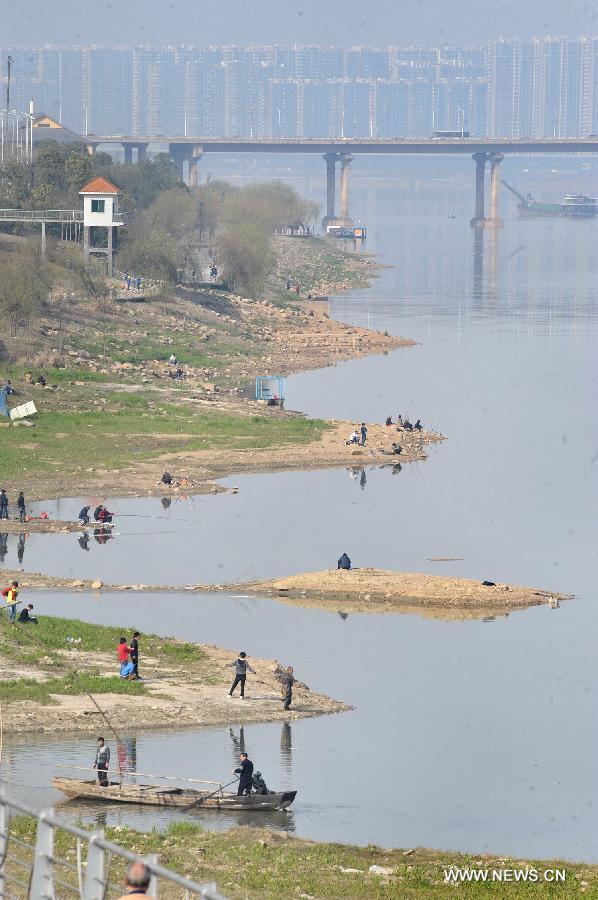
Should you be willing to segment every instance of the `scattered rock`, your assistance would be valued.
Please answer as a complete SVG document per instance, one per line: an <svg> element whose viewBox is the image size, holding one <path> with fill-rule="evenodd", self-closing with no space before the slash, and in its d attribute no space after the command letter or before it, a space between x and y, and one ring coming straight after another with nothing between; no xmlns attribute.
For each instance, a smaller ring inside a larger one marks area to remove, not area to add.
<svg viewBox="0 0 598 900"><path fill-rule="evenodd" d="M94 579L96 580L92 581L91 586L94 589L98 589L102 588L103 584L103 582L99 579Z"/></svg>

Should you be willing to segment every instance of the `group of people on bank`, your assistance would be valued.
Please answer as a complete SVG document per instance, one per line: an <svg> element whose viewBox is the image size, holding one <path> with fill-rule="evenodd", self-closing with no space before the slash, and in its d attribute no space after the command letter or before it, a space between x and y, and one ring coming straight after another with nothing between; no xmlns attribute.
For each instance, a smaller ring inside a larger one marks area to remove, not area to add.
<svg viewBox="0 0 598 900"><path fill-rule="evenodd" d="M10 501L5 488L0 489L0 519L9 519L9 509ZM18 520L24 523L26 520L26 505L23 491L20 491L16 503Z"/></svg>

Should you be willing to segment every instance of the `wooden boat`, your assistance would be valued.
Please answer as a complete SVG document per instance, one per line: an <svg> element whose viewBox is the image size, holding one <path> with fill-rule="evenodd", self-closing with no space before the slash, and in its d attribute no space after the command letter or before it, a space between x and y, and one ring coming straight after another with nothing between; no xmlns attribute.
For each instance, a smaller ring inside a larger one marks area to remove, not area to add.
<svg viewBox="0 0 598 900"><path fill-rule="evenodd" d="M231 810L270 811L287 809L296 797L296 791L274 792L239 796L235 793L225 792L221 787L214 790L200 790L151 784L109 782L107 786L101 787L95 779L91 781L57 777L52 780L53 786L65 793L70 799L81 798L110 802L130 803L175 808L202 808L222 810Z"/></svg>

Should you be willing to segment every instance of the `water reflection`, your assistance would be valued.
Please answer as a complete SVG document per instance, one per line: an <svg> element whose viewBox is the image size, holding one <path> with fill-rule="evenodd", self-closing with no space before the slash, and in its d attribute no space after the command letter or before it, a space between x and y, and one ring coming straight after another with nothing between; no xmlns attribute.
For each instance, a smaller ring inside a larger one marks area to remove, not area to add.
<svg viewBox="0 0 598 900"><path fill-rule="evenodd" d="M0 563L4 563L8 550L8 533L0 533Z"/></svg>
<svg viewBox="0 0 598 900"><path fill-rule="evenodd" d="M26 535L23 533L19 533L17 543L17 557L19 565L22 565L24 558L25 547Z"/></svg>

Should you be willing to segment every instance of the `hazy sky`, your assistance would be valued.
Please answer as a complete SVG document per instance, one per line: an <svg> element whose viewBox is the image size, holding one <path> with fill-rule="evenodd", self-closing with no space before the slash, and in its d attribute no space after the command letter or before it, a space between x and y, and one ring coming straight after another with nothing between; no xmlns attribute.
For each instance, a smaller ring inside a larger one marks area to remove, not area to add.
<svg viewBox="0 0 598 900"><path fill-rule="evenodd" d="M527 38L548 35L573 37L598 33L598 6L594 0L485 0L307 0L131 0L0 0L0 44L84 44L137 45L141 43L205 45L211 43L322 43L339 45L368 44L385 46L409 43L476 43L503 36Z"/></svg>

